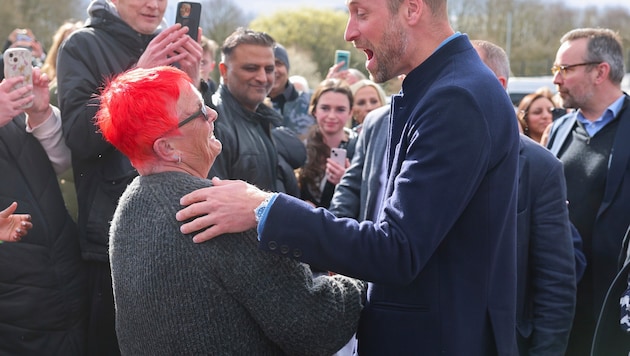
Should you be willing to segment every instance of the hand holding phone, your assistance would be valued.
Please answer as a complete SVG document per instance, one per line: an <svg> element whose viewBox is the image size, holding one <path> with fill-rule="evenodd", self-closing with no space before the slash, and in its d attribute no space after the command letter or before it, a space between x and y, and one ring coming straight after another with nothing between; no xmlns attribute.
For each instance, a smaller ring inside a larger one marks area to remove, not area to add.
<svg viewBox="0 0 630 356"><path fill-rule="evenodd" d="M346 159L347 151L343 148L332 148L331 151L330 157L332 160L340 165L345 168Z"/></svg>
<svg viewBox="0 0 630 356"><path fill-rule="evenodd" d="M350 52L346 50L336 50L335 53L335 64L337 64L341 62L344 62L343 66L339 67L339 71L348 70L349 68L350 56Z"/></svg>
<svg viewBox="0 0 630 356"><path fill-rule="evenodd" d="M5 78L10 78L20 76L24 77L24 80L18 84L14 86L13 90L20 88L27 85L32 85L32 55L30 49L17 47L15 48L10 48L5 51L3 55L4 65L4 72ZM24 109L32 107L32 101L22 107ZM31 94L33 92L28 92L24 97Z"/></svg>
<svg viewBox="0 0 630 356"><path fill-rule="evenodd" d="M198 41L198 31L200 23L201 9L201 3L195 2L186 1L182 1L177 4L176 23L178 23L189 28L188 34L193 40Z"/></svg>
<svg viewBox="0 0 630 356"><path fill-rule="evenodd" d="M342 148L331 148L330 159L342 167L340 169L329 163L327 163L326 172L326 179L335 185L339 183L345 171L346 165L346 159L347 153L346 149Z"/></svg>

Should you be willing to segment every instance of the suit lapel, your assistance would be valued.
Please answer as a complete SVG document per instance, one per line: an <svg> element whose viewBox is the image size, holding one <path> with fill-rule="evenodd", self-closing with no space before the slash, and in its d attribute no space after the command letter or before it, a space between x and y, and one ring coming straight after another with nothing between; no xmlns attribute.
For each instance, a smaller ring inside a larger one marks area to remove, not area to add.
<svg viewBox="0 0 630 356"><path fill-rule="evenodd" d="M548 148L554 155L554 156L558 157L559 152L562 147L568 136L571 132L576 122L577 118L577 111L576 111L566 118L566 122L564 125L560 124L553 138L552 146Z"/></svg>
<svg viewBox="0 0 630 356"><path fill-rule="evenodd" d="M621 111L619 115L619 123L613 144L609 164L605 190L603 200L598 213L599 215L608 208L615 196L623 179L627 172L626 170L628 166L630 158L630 142L628 142L628 133L630 133L630 111L628 108L630 99L626 97Z"/></svg>

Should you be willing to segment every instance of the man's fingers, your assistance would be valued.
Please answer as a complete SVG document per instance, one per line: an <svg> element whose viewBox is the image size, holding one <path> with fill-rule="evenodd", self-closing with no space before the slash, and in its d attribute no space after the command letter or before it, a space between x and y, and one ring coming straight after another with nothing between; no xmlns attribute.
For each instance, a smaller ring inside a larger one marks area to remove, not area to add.
<svg viewBox="0 0 630 356"><path fill-rule="evenodd" d="M197 243L201 243L209 240L225 233L226 232L222 230L219 225L214 225L203 231L197 234L193 237L193 242Z"/></svg>
<svg viewBox="0 0 630 356"><path fill-rule="evenodd" d="M213 225L215 221L213 216L207 214L200 209L196 209L198 205L193 205L179 211L176 215L176 219L181 222L187 222L180 227L180 231L185 234L189 234L200 230L208 226Z"/></svg>
<svg viewBox="0 0 630 356"><path fill-rule="evenodd" d="M208 188L204 188L196 190L184 196L180 199L180 205L186 206L190 205L194 203L201 202L206 200L205 198L206 196L210 196L210 191L211 187L206 187ZM185 210L187 209L182 209Z"/></svg>

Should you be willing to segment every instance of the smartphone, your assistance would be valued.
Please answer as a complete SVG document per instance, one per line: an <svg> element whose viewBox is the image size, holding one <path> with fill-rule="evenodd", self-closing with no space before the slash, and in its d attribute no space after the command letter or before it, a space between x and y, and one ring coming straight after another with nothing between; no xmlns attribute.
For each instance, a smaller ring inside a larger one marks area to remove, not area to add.
<svg viewBox="0 0 630 356"><path fill-rule="evenodd" d="M26 34L22 33L18 33L16 36L16 42L31 42L32 40L32 38Z"/></svg>
<svg viewBox="0 0 630 356"><path fill-rule="evenodd" d="M18 76L23 76L24 80L16 85L13 89L14 90L26 85L32 85L32 55L30 50L26 48L19 48L10 48L5 51L3 55L4 65L4 72L5 78L10 78ZM22 107L24 109L32 107L32 102ZM30 93L26 94L30 96Z"/></svg>
<svg viewBox="0 0 630 356"><path fill-rule="evenodd" d="M201 3L195 2L186 1L178 2L176 12L176 23L178 23L189 28L188 34L193 40L198 41L198 29L200 24L201 8Z"/></svg>
<svg viewBox="0 0 630 356"><path fill-rule="evenodd" d="M350 56L350 52L346 50L336 50L335 53L335 64L342 62L342 61L345 62L343 66L339 69L341 71L346 70L349 68Z"/></svg>
<svg viewBox="0 0 630 356"><path fill-rule="evenodd" d="M334 161L339 164L343 167L345 167L347 151L343 148L332 148L331 151L330 158Z"/></svg>

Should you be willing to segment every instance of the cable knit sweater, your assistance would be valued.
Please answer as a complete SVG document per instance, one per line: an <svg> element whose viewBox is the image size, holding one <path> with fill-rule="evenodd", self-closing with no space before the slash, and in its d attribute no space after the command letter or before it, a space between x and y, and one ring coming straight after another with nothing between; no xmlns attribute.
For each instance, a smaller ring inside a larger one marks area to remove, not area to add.
<svg viewBox="0 0 630 356"><path fill-rule="evenodd" d="M221 236L202 244L192 243L192 235L181 235L175 215L180 208L179 199L188 192L211 185L210 180L200 179L183 173L169 172L135 178L120 199L110 228L110 254L116 309L116 327L122 355L323 355L332 354L348 341L356 329L365 292L365 283L343 276L313 278L307 267L293 260L260 251L255 230L233 236Z"/></svg>

